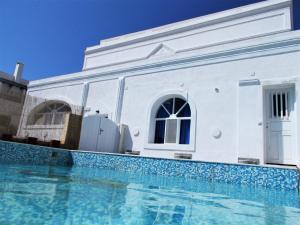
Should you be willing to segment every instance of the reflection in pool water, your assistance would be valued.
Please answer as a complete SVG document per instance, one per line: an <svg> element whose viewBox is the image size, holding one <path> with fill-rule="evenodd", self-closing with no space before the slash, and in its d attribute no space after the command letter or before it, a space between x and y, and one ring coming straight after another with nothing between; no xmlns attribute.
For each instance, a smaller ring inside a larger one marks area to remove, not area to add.
<svg viewBox="0 0 300 225"><path fill-rule="evenodd" d="M300 219L300 199L296 191L282 191L226 184L172 177L168 177L120 172L119 171L94 169L90 168L16 165L0 165L0 224L28 224L32 225L39 224L87 224L168 224L257 224L297 224Z"/></svg>

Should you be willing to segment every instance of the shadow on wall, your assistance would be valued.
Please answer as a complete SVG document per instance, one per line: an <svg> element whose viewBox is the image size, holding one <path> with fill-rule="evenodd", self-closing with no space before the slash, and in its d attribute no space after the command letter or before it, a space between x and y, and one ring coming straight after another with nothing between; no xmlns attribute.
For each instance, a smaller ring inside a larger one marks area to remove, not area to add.
<svg viewBox="0 0 300 225"><path fill-rule="evenodd" d="M89 115L84 117L82 121L81 133L80 138L80 143L79 148L82 150L116 153L118 152L118 147L120 136L118 125L113 121L108 118L107 115L97 114Z"/></svg>
<svg viewBox="0 0 300 225"><path fill-rule="evenodd" d="M133 150L132 147L133 149L133 144L132 135L127 125L124 130L124 151Z"/></svg>

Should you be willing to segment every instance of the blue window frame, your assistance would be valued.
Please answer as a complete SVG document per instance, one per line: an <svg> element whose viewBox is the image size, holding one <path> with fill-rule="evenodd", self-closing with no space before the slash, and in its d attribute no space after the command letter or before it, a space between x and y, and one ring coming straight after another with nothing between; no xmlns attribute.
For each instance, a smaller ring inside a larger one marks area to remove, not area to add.
<svg viewBox="0 0 300 225"><path fill-rule="evenodd" d="M161 104L156 114L155 121L155 128L154 143L159 144L163 144L167 143L174 144L190 144L190 138L191 116L191 112L190 107L186 100L179 98L174 97L167 100Z"/></svg>

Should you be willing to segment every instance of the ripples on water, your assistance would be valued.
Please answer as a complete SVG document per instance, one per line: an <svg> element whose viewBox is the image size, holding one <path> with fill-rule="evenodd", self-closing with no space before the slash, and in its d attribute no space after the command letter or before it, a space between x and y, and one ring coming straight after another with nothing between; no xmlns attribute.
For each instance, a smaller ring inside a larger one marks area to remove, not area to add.
<svg viewBox="0 0 300 225"><path fill-rule="evenodd" d="M254 225L266 224L271 225L300 224L300 200L297 192L290 191L286 192L266 189L215 183L204 181L158 176L150 176L146 175L88 168L16 165L0 165L0 225L33 225L52 224L59 225L126 224L130 225L157 224L235 224L239 225L248 224Z"/></svg>

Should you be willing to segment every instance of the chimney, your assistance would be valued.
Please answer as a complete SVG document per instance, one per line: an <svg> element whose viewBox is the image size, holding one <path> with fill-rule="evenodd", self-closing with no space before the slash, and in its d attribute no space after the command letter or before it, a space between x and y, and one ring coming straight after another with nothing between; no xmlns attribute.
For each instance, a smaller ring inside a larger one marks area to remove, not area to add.
<svg viewBox="0 0 300 225"><path fill-rule="evenodd" d="M17 62L14 73L14 78L16 82L18 82L22 80L22 76L24 65L23 63Z"/></svg>

